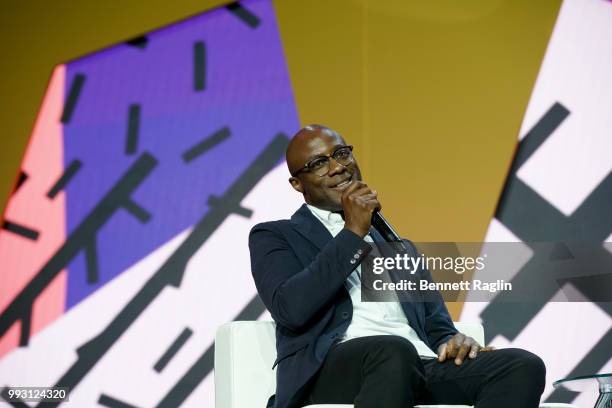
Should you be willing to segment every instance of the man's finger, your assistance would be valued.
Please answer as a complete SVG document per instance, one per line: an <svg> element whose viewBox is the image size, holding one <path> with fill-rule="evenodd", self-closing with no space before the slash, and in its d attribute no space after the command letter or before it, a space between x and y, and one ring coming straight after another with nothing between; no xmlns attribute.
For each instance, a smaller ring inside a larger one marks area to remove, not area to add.
<svg viewBox="0 0 612 408"><path fill-rule="evenodd" d="M364 201L364 206L372 211L379 211L381 207L380 203L375 199L371 200L369 200L365 202Z"/></svg>
<svg viewBox="0 0 612 408"><path fill-rule="evenodd" d="M476 358L480 349L481 349L479 345L477 344L473 344L470 351L469 356L470 359Z"/></svg>
<svg viewBox="0 0 612 408"><path fill-rule="evenodd" d="M445 357L448 358L453 358L456 354L454 343L454 342L452 339L445 344L445 352L446 350Z"/></svg>
<svg viewBox="0 0 612 408"><path fill-rule="evenodd" d="M455 359L455 364L457 365L461 365L465 359L471 347L469 343L465 342L464 342L458 351L457 355Z"/></svg>
<svg viewBox="0 0 612 408"><path fill-rule="evenodd" d="M365 184L365 183L358 181L354 181L356 182L351 183L344 191L342 194L343 197L348 197L349 195L353 195L354 192L361 189L365 189L369 188Z"/></svg>
<svg viewBox="0 0 612 408"><path fill-rule="evenodd" d="M377 194L371 192L367 194L365 194L359 197L361 200L368 201L373 200L377 200Z"/></svg>
<svg viewBox="0 0 612 408"><path fill-rule="evenodd" d="M446 358L447 352L447 344L444 344L440 346L438 352L438 361L440 362L444 362Z"/></svg>
<svg viewBox="0 0 612 408"><path fill-rule="evenodd" d="M373 207L379 206L379 202L375 196L366 195L357 197L357 201L363 205L364 206L375 206Z"/></svg>
<svg viewBox="0 0 612 408"><path fill-rule="evenodd" d="M447 356L451 358L455 358L460 348L464 341L465 337L463 334L459 333L453 337L448 343Z"/></svg>

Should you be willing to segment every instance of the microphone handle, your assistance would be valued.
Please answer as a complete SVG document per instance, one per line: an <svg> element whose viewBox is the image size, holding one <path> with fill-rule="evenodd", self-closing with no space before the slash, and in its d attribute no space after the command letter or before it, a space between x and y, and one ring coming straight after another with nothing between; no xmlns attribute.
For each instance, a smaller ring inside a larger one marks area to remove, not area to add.
<svg viewBox="0 0 612 408"><path fill-rule="evenodd" d="M382 215L379 211L375 211L372 216L372 220L371 224L382 236L387 242L403 242L397 233L393 228Z"/></svg>

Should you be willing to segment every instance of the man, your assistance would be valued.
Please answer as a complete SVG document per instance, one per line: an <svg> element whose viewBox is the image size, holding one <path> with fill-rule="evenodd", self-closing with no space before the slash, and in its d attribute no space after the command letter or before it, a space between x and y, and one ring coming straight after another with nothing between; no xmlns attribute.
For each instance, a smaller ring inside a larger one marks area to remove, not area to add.
<svg viewBox="0 0 612 408"><path fill-rule="evenodd" d="M289 408L321 403L354 404L358 408L405 408L420 404L465 404L483 408L536 408L544 388L545 368L540 358L526 351L517 349L492 350L481 346L473 339L457 332L441 297L429 302L361 302L361 263L373 249L369 242L382 242L382 237L371 226L372 213L382 208L376 192L364 183L352 150L337 132L320 125L310 125L300 130L289 144L286 155L291 187L304 196L305 203L290 219L263 223L253 227L249 238L252 271L259 294L276 322L277 354L277 394L269 399L268 407Z"/></svg>

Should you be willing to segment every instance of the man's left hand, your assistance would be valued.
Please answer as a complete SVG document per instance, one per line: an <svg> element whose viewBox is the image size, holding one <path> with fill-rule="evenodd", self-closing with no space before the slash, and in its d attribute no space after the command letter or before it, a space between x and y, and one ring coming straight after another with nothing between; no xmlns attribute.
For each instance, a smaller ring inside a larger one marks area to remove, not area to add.
<svg viewBox="0 0 612 408"><path fill-rule="evenodd" d="M454 357L456 365L461 365L467 356L468 358L473 359L477 357L478 353L482 351L485 352L494 350L494 348L490 346L484 347L480 346L477 341L472 338L461 333L457 333L454 337L447 342L439 346L438 351L438 362L442 362Z"/></svg>

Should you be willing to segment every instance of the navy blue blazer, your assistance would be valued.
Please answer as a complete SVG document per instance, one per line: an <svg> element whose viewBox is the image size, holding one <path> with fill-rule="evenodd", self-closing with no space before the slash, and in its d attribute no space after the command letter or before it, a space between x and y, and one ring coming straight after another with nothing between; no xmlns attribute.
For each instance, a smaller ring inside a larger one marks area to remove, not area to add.
<svg viewBox="0 0 612 408"><path fill-rule="evenodd" d="M277 365L277 380L276 395L270 398L267 407L284 408L293 408L298 406L308 383L321 366L328 351L337 338L345 332L352 318L353 307L349 294L344 285L346 279L372 249L369 244L356 234L344 228L335 238L304 204L290 219L257 224L250 232L249 241L252 273L259 294L276 323L276 338L277 358L273 367ZM434 302L402 302L401 306L410 325L421 339L433 350L457 333L441 296ZM377 230L371 229L370 234L375 242L384 242ZM405 242L415 257L417 253L411 242ZM431 280L428 270L420 271Z"/></svg>

